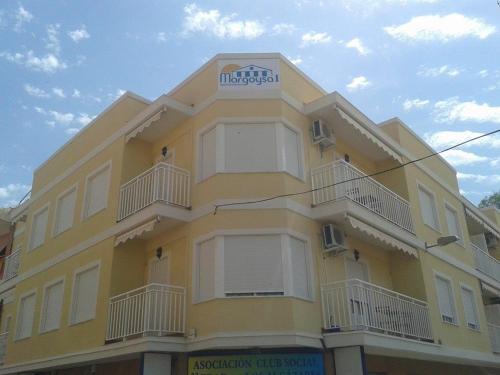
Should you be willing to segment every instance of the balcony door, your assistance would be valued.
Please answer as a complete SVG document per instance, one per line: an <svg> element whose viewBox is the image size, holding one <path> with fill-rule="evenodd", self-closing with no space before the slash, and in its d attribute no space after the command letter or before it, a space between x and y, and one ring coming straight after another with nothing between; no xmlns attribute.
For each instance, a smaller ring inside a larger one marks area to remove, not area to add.
<svg viewBox="0 0 500 375"><path fill-rule="evenodd" d="M170 270L169 257L169 252L164 252L161 258L156 257L156 256L150 259L148 265L148 284L154 283L159 284L169 284L169 274Z"/></svg>
<svg viewBox="0 0 500 375"><path fill-rule="evenodd" d="M345 257L346 267L346 279L352 281L348 281L347 296L350 309L351 325L353 329L361 329L370 325L371 307L371 294L368 285L361 282L369 282L369 273L367 264L361 261Z"/></svg>

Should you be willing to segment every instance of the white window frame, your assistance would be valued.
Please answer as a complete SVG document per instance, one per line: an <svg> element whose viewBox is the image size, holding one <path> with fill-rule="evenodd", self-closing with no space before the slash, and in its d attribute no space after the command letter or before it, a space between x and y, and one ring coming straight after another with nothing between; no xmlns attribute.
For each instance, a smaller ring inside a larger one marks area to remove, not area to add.
<svg viewBox="0 0 500 375"><path fill-rule="evenodd" d="M55 237L67 231L72 228L75 222L76 205L78 196L78 183L76 183L70 187L59 194L56 198L55 208L53 217L52 226L52 237ZM75 198L74 207L71 224L68 228L58 232L57 229L58 213L61 199L68 195L72 193L73 190L75 193Z"/></svg>
<svg viewBox="0 0 500 375"><path fill-rule="evenodd" d="M250 229L220 230L212 232L194 240L193 247L193 270L192 281L195 288L192 299L193 304L207 302L214 299L249 298L284 298L282 297L294 298L310 302L315 302L315 277L313 264L314 260L309 237L301 233L285 228L266 228L264 229ZM257 235L261 236L270 235L281 235L281 241L282 267L283 273L283 295L270 295L226 296L224 290L224 237L229 236L247 236L250 235ZM214 253L215 260L214 281L214 297L202 300L199 299L198 284L198 253L200 244L210 239L214 239L215 246ZM289 240L290 236L305 242L308 280L308 288L310 296L306 298L295 295L293 291L292 268L291 254Z"/></svg>
<svg viewBox="0 0 500 375"><path fill-rule="evenodd" d="M47 231L49 223L50 209L50 202L47 202L47 203L35 211L32 216L31 221L30 233L28 250L31 251L39 248L43 246L45 243L47 235ZM33 247L33 241L35 217L45 210L47 210L47 218L45 232L43 237L43 241L38 245L35 247Z"/></svg>
<svg viewBox="0 0 500 375"><path fill-rule="evenodd" d="M449 224L447 218L447 214L446 210L452 211L455 216L459 237L458 241L456 243L464 247L464 239L463 232L458 213L458 210L451 204L445 200L444 202L444 206L445 220L447 225L448 233L448 234L453 235L450 233L450 229Z"/></svg>
<svg viewBox="0 0 500 375"><path fill-rule="evenodd" d="M75 270L73 274L71 301L70 311L68 319L68 325L71 326L85 323L95 319L96 315L97 306L99 299L99 291L101 268L101 261L99 260L90 263ZM96 293L96 307L94 310L92 317L82 321L76 321L74 316L76 312L75 310L76 306L75 293L76 284L76 280L78 275L87 271L97 266L97 285L98 285Z"/></svg>
<svg viewBox="0 0 500 375"><path fill-rule="evenodd" d="M35 288L20 295L18 300L16 318L16 322L14 334L14 341L19 341L27 339L33 336L34 327L32 326L35 324L36 312L37 293L37 289ZM31 330L29 336L19 337L19 321L21 309L20 310L22 300L28 297L31 297L33 294L35 297L35 301L33 314L34 314Z"/></svg>
<svg viewBox="0 0 500 375"><path fill-rule="evenodd" d="M459 326L459 321L457 305L456 304L455 291L453 283L453 279L446 275L435 270L433 270L434 276L434 286L438 304L438 309L440 314L440 318L442 323L449 324L455 326ZM449 282L450 287L451 291L452 306L451 307L453 311L454 316L453 317L453 322L448 321L443 319L443 315L439 301L438 289L437 285L438 277L445 281Z"/></svg>
<svg viewBox="0 0 500 375"><path fill-rule="evenodd" d="M479 311L477 306L476 293L475 293L473 288L470 286L464 283L460 282L460 287L462 303L462 306L464 310L464 318L465 324L467 328L473 331L479 332L481 327L479 315ZM472 293L473 305L474 314L477 320L477 322L469 322L465 313L466 309L466 307L464 301L464 297L463 291L466 290ZM477 326L478 327L473 327L469 326L469 323L476 324Z"/></svg>
<svg viewBox="0 0 500 375"><path fill-rule="evenodd" d="M101 165L86 176L85 181L85 185L84 189L83 200L81 210L81 221L84 221L94 216L103 211L107 208L108 204L109 196L109 191L111 186L112 166L112 162L113 161L109 160ZM91 214L87 213L89 203L88 200L88 187L90 179L91 179L104 170L108 169L107 175L107 179L105 193L105 202L104 206L97 211Z"/></svg>
<svg viewBox="0 0 500 375"><path fill-rule="evenodd" d="M440 221L436 195L433 190L429 189L428 187L420 182L417 182L417 191L418 197L419 207L421 214L422 222L429 228L441 234L441 225ZM436 228L428 224L425 219L423 212L421 208L420 194L420 190L421 190L430 195L432 200L433 211L435 218L436 224Z"/></svg>
<svg viewBox="0 0 500 375"><path fill-rule="evenodd" d="M59 329L61 324L62 315L62 311L64 304L65 280L65 276L63 276L50 281L44 285L43 289L42 298L42 302L40 312L39 330L37 331L41 334L55 331ZM47 311L46 301L47 295L47 289L59 283L62 283L62 301L61 310L57 327L50 329L44 329L43 324L44 317Z"/></svg>
<svg viewBox="0 0 500 375"><path fill-rule="evenodd" d="M303 132L299 127L294 125L283 117L275 118L260 117L258 118L221 118L214 121L198 130L196 140L196 158L197 162L196 181L198 183L202 182L214 175L221 173L285 173L292 177L296 178L305 183L305 163L304 140ZM276 140L275 146L277 167L275 171L254 171L250 172L244 171L227 171L225 165L225 127L233 125L246 125L244 124L256 125L273 125L275 130ZM202 163L203 156L201 150L203 135L216 128L216 148L215 173L208 176L203 176ZM297 176L289 172L286 168L285 141L284 126L297 134L299 148L298 152L299 166L298 164L299 175Z"/></svg>

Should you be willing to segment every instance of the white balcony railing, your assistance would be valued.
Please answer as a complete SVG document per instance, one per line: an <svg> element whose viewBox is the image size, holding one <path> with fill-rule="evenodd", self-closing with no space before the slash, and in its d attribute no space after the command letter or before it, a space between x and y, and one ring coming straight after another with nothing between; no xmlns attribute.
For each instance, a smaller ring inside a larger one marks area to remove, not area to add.
<svg viewBox="0 0 500 375"><path fill-rule="evenodd" d="M411 213L410 206L408 202L374 179L366 176L363 172L343 160L339 160L313 169L311 173L313 189L318 189L313 192L313 204L317 205L345 198L350 199L365 207L369 210L381 216L396 225L414 234L414 228Z"/></svg>
<svg viewBox="0 0 500 375"><path fill-rule="evenodd" d="M496 353L500 353L500 326L489 323L488 324L488 328L492 347L492 351Z"/></svg>
<svg viewBox="0 0 500 375"><path fill-rule="evenodd" d="M324 324L324 328L330 332L366 330L418 340L432 340L431 327L427 303L361 280L352 279L324 285L321 287Z"/></svg>
<svg viewBox="0 0 500 375"><path fill-rule="evenodd" d="M186 170L167 163L158 163L158 164L121 186L119 205L118 220L121 220L137 212L155 202L161 202L186 208L190 206L190 173Z"/></svg>
<svg viewBox="0 0 500 375"><path fill-rule="evenodd" d="M111 298L109 304L108 318L106 340L116 340L138 335L143 336L161 336L179 334L185 333L185 288L177 286L158 284L150 284L140 288L129 291Z"/></svg>
<svg viewBox="0 0 500 375"><path fill-rule="evenodd" d="M8 336L8 332L5 332L0 334L0 364L3 364L6 353Z"/></svg>
<svg viewBox="0 0 500 375"><path fill-rule="evenodd" d="M4 268L4 272L2 280L6 281L16 276L17 276L20 262L20 250L16 250L5 258Z"/></svg>
<svg viewBox="0 0 500 375"><path fill-rule="evenodd" d="M471 247L473 251L475 260L476 268L477 269L482 272L500 282L500 262L489 254L472 243L471 242Z"/></svg>

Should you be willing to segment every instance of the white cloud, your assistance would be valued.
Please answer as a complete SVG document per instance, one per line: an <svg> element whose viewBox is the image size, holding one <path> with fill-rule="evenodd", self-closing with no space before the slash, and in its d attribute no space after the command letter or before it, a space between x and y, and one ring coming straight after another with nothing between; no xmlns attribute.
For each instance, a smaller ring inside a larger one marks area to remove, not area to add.
<svg viewBox="0 0 500 375"><path fill-rule="evenodd" d="M287 57L290 61L292 64L297 65L301 64L303 61L300 55L298 55L298 56L294 58L291 57Z"/></svg>
<svg viewBox="0 0 500 375"><path fill-rule="evenodd" d="M187 35L198 32L210 34L221 39L234 39L238 38L253 39L259 37L265 32L265 28L259 21L253 20L236 20L237 14L226 15L222 16L219 10L215 9L204 11L194 3L189 4L184 7L185 16L183 26L183 33Z"/></svg>
<svg viewBox="0 0 500 375"><path fill-rule="evenodd" d="M59 36L59 30L60 26L61 25L58 24L54 25L49 25L47 28L47 37L45 40L45 47L50 51L57 55L59 54L61 49L58 34Z"/></svg>
<svg viewBox="0 0 500 375"><path fill-rule="evenodd" d="M458 121L489 122L500 123L500 106L492 106L487 103L480 104L475 101L461 102L455 97L440 101L435 104L436 120L438 122L443 122L450 123Z"/></svg>
<svg viewBox="0 0 500 375"><path fill-rule="evenodd" d="M477 174L464 173L458 172L456 177L460 180L466 180L474 182L474 183L478 183L491 185L498 184L500 183L500 175L498 174L487 175Z"/></svg>
<svg viewBox="0 0 500 375"><path fill-rule="evenodd" d="M47 114L46 110L40 107L35 106L34 108L37 113L43 114Z"/></svg>
<svg viewBox="0 0 500 375"><path fill-rule="evenodd" d="M158 32L156 38L158 42L163 43L167 41L167 36L165 32Z"/></svg>
<svg viewBox="0 0 500 375"><path fill-rule="evenodd" d="M75 98L80 98L81 96L81 94L79 90L77 89L73 89L72 97Z"/></svg>
<svg viewBox="0 0 500 375"><path fill-rule="evenodd" d="M424 136L425 141L434 148L444 148L467 141L482 135L483 133L466 130L464 131L439 131L431 134L427 133ZM500 135L495 134L479 139L466 144L462 147L481 146L495 148L500 148Z"/></svg>
<svg viewBox="0 0 500 375"><path fill-rule="evenodd" d="M95 118L95 116L91 116L86 113L80 113L78 117L76 118L76 122L83 126L87 125L90 122Z"/></svg>
<svg viewBox="0 0 500 375"><path fill-rule="evenodd" d="M28 95L40 98L49 98L50 96L50 94L49 94L42 89L31 85L29 84L25 84L24 87L24 89Z"/></svg>
<svg viewBox="0 0 500 375"><path fill-rule="evenodd" d="M16 22L14 26L14 30L18 32L20 32L21 31L24 24L27 23L31 22L31 21L34 17L32 14L21 5L20 5L17 11L15 16Z"/></svg>
<svg viewBox="0 0 500 375"><path fill-rule="evenodd" d="M289 34L289 35L293 34L296 29L296 26L292 24L286 23L277 23L279 24L275 24L272 29L273 34L277 35L282 34Z"/></svg>
<svg viewBox="0 0 500 375"><path fill-rule="evenodd" d="M419 75L425 77L436 77L442 75L446 75L451 77L455 77L459 75L461 71L460 69L456 68L452 68L447 65L442 65L444 66L427 68L425 67L421 68L417 73Z"/></svg>
<svg viewBox="0 0 500 375"><path fill-rule="evenodd" d="M488 76L488 70L486 69L484 69L480 71L479 70L478 75L482 78L484 78Z"/></svg>
<svg viewBox="0 0 500 375"><path fill-rule="evenodd" d="M127 92L126 91L126 90L121 89L117 89L116 91L115 98L119 98L120 97Z"/></svg>
<svg viewBox="0 0 500 375"><path fill-rule="evenodd" d="M23 184L17 183L12 183L4 186L0 186L0 207L12 207L17 205L17 204L23 197L31 188L31 186Z"/></svg>
<svg viewBox="0 0 500 375"><path fill-rule="evenodd" d="M0 57L3 58L8 61L11 62L19 64L22 64L24 60L24 55L20 53L16 53L12 54L8 52L4 51L2 52L0 52Z"/></svg>
<svg viewBox="0 0 500 375"><path fill-rule="evenodd" d="M0 57L6 60L23 66L27 68L35 71L39 71L47 73L53 73L59 70L67 69L67 64L57 58L58 57L51 53L48 54L42 57L35 56L31 50L25 55L18 53L12 54L5 51L0 53Z"/></svg>
<svg viewBox="0 0 500 375"><path fill-rule="evenodd" d="M456 149L452 149L445 152L441 154L448 162L454 166L458 166L475 164L483 162L486 162L490 160L490 158L485 156L481 156L474 153Z"/></svg>
<svg viewBox="0 0 500 375"><path fill-rule="evenodd" d="M312 31L302 35L302 40L301 47L305 47L310 45L319 44L323 44L328 43L331 41L331 37L328 33L324 32L321 33Z"/></svg>
<svg viewBox="0 0 500 375"><path fill-rule="evenodd" d="M416 109L420 109L425 107L429 104L429 100L424 100L416 98L416 99L409 100L411 99L406 99L403 104L403 106L404 110L408 111L414 108Z"/></svg>
<svg viewBox="0 0 500 375"><path fill-rule="evenodd" d="M353 79L350 83L346 85L346 88L350 91L355 91L369 87L369 86L373 84L365 77L364 76L360 76L353 78Z"/></svg>
<svg viewBox="0 0 500 375"><path fill-rule="evenodd" d="M53 94L61 98L66 98L66 94L65 94L63 89L55 87L52 90Z"/></svg>
<svg viewBox="0 0 500 375"><path fill-rule="evenodd" d="M67 125L71 123L74 119L75 118L74 114L70 113L63 113L56 111L52 110L48 112L52 117L56 123L58 123L62 125Z"/></svg>
<svg viewBox="0 0 500 375"><path fill-rule="evenodd" d="M471 18L458 13L453 13L444 16L436 15L430 15L414 17L406 23L396 26L385 27L384 30L394 38L403 41L434 41L447 42L451 40L467 37L473 37L481 39L485 39L496 31L495 26L488 24L477 18Z"/></svg>
<svg viewBox="0 0 500 375"><path fill-rule="evenodd" d="M86 29L86 25L82 25L80 29L78 29L71 31L68 32L68 36L76 43L80 42L82 40L90 38L90 35Z"/></svg>
<svg viewBox="0 0 500 375"><path fill-rule="evenodd" d="M362 42L359 38L354 38L346 43L345 45L347 48L351 48L356 50L357 51L359 55L363 55L363 56L368 54L372 51L365 46L364 46Z"/></svg>
<svg viewBox="0 0 500 375"><path fill-rule="evenodd" d="M82 129L79 128L69 128L65 130L65 133L69 135L73 135L77 133Z"/></svg>

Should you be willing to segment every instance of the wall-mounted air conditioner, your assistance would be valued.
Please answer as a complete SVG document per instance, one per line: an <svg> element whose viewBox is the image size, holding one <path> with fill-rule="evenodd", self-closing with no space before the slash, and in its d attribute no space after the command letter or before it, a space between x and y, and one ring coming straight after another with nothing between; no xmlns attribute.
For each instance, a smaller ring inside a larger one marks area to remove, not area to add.
<svg viewBox="0 0 500 375"><path fill-rule="evenodd" d="M336 227L332 224L326 224L322 226L323 248L324 253L331 253L337 255L347 250L345 243L345 237L343 231Z"/></svg>
<svg viewBox="0 0 500 375"><path fill-rule="evenodd" d="M335 137L333 133L333 130L329 128L327 124L322 119L318 119L313 121L311 128L312 138L313 140L313 144L319 144L324 148L335 145Z"/></svg>

